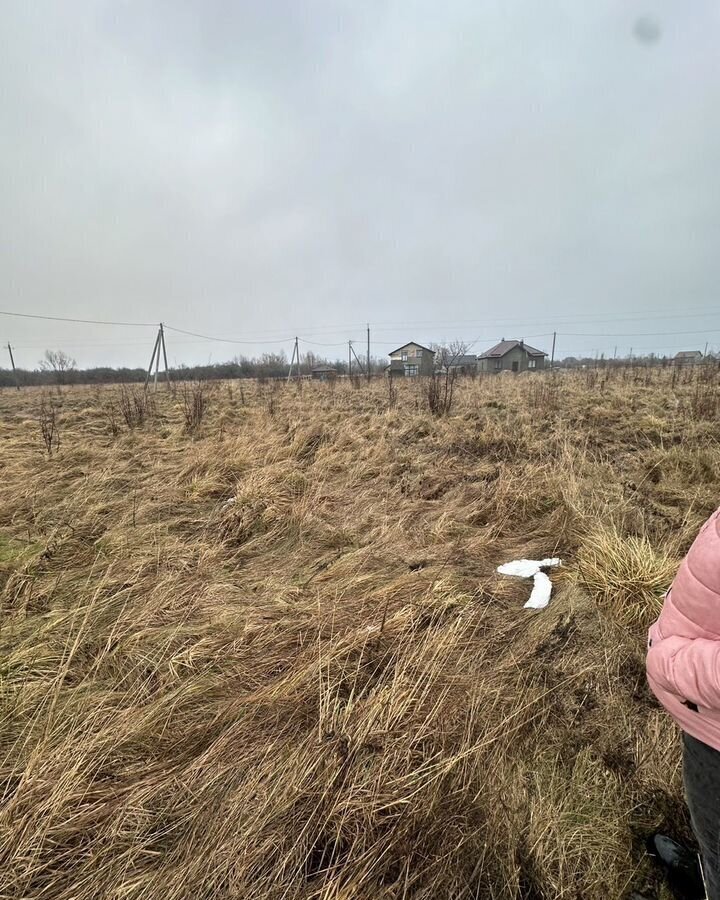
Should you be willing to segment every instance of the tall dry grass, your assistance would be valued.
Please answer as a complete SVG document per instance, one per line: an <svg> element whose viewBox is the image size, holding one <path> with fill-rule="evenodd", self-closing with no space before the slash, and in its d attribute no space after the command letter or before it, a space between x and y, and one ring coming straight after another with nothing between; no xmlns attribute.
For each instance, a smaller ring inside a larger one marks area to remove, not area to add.
<svg viewBox="0 0 720 900"><path fill-rule="evenodd" d="M96 898L359 898L606 898L653 886L655 877L641 849L644 832L660 825L690 837L681 797L677 734L644 687L644 628L681 555L720 496L720 428L712 402L697 403L697 381L660 371L459 381L450 416L431 416L422 383L317 385L247 384L214 389L203 398L203 418L188 430L182 392L157 391L150 414L124 425L121 393L113 388L64 389L55 401L63 432L62 446L49 458L37 427L40 392L0 393L0 604L0 897L72 900ZM499 562L538 554L564 557L551 606L539 613L522 609L528 585L494 575ZM719 386L703 379L702 395Z"/></svg>

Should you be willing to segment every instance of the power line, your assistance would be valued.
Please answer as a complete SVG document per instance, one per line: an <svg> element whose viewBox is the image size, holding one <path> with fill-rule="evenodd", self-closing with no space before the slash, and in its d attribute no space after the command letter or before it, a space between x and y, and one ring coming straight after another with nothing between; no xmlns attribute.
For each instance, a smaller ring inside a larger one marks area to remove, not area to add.
<svg viewBox="0 0 720 900"><path fill-rule="evenodd" d="M431 326L446 327L468 324L481 324L491 327L513 326L545 324L549 319L536 322L520 319L500 319L475 318L469 319L400 321L394 322L375 322L373 329L386 331ZM655 314L650 311L644 313L618 317L593 314L562 314L553 320L557 325L590 320L597 322L638 321L648 316L652 316L653 320L666 319L718 317L720 313L708 311L696 313L684 312L669 314ZM139 327L155 327L156 322L132 322L22 313L0 310L0 315L23 318L74 323L116 326ZM344 332L351 329L362 329L365 323L350 323L348 324L328 325L308 330L304 328L306 334L332 334ZM270 343L270 337L277 336L280 329L263 330L246 332L256 336L267 335ZM202 335L205 340L209 336ZM179 331L183 329L173 329Z"/></svg>
<svg viewBox="0 0 720 900"><path fill-rule="evenodd" d="M558 336L567 337L575 337L579 336L590 337L599 337L603 338L608 337L614 338L619 337L646 337L669 336L682 336L715 333L720 333L720 329L703 329L696 331L680 331L666 332L644 333L562 333L558 332Z"/></svg>
<svg viewBox="0 0 720 900"><path fill-rule="evenodd" d="M165 329L178 333L199 338L207 341L237 344L274 344L289 343L295 340L291 337L277 340L243 340L231 338L220 338L185 330L166 324L164 324Z"/></svg>
<svg viewBox="0 0 720 900"><path fill-rule="evenodd" d="M140 327L157 327L157 323L124 322L75 318L57 316L34 314L27 314L9 311L4 311L0 310L0 315L14 317L55 321L74 323L115 326Z"/></svg>

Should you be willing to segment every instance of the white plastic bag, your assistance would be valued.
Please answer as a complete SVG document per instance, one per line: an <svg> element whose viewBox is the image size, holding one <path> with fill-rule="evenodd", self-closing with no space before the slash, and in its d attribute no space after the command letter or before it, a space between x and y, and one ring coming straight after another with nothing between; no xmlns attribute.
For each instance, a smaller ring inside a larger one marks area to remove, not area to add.
<svg viewBox="0 0 720 900"><path fill-rule="evenodd" d="M548 605L552 590L552 583L549 577L542 569L556 567L563 564L559 558L547 558L542 560L531 560L525 559L515 560L499 566L497 570L499 574L525 578L533 577L534 583L530 597L523 608L542 609Z"/></svg>

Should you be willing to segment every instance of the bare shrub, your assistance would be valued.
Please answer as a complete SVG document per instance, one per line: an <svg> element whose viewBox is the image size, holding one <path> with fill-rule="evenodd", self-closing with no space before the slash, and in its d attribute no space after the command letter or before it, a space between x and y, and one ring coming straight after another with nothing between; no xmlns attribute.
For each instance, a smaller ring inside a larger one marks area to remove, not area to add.
<svg viewBox="0 0 720 900"><path fill-rule="evenodd" d="M120 412L128 429L132 429L143 426L148 418L154 417L155 413L154 399L148 391L122 386L119 401Z"/></svg>
<svg viewBox="0 0 720 900"><path fill-rule="evenodd" d="M110 432L113 437L117 437L120 432L120 416L117 404L114 399L110 399L106 403L102 404L102 412Z"/></svg>
<svg viewBox="0 0 720 900"><path fill-rule="evenodd" d="M425 396L428 408L432 415L437 416L449 415L452 409L456 381L458 373L455 363L466 354L468 347L464 342L456 341L447 346L438 347L435 351L435 369L425 385Z"/></svg>
<svg viewBox="0 0 720 900"><path fill-rule="evenodd" d="M434 372L429 378L426 385L426 396L428 408L432 415L437 416L448 415L452 408L456 375L454 371L446 369L446 372L438 371Z"/></svg>
<svg viewBox="0 0 720 900"><path fill-rule="evenodd" d="M184 384L182 392L184 423L184 429L186 433L193 433L197 431L202 423L206 412L208 399L206 389L201 381L193 385Z"/></svg>
<svg viewBox="0 0 720 900"><path fill-rule="evenodd" d="M60 446L60 441L59 416L56 406L48 396L44 395L41 398L38 416L42 438L48 455L52 456L53 452L58 450Z"/></svg>

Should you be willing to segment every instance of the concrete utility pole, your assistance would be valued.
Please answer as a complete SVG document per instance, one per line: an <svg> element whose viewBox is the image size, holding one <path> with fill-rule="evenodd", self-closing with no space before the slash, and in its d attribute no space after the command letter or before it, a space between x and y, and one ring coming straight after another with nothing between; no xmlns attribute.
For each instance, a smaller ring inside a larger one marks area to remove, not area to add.
<svg viewBox="0 0 720 900"><path fill-rule="evenodd" d="M354 349L351 343L351 348L352 354L356 361L361 374L363 372L363 368L362 363L355 352Z"/></svg>
<svg viewBox="0 0 720 900"><path fill-rule="evenodd" d="M168 388L170 388L170 382L171 382L167 357L163 323L160 323L160 336L162 348L164 363L166 379Z"/></svg>
<svg viewBox="0 0 720 900"><path fill-rule="evenodd" d="M368 322L367 329L367 377L368 383L370 380L370 328Z"/></svg>
<svg viewBox="0 0 720 900"><path fill-rule="evenodd" d="M553 332L553 338L551 356L551 369L553 368L554 364L555 353L556 341L556 332Z"/></svg>
<svg viewBox="0 0 720 900"><path fill-rule="evenodd" d="M160 331L158 331L154 345L152 354L145 381L144 390L147 390L152 372L153 366L156 360L156 354L159 359L160 347Z"/></svg>
<svg viewBox="0 0 720 900"><path fill-rule="evenodd" d="M161 325L158 332L157 343L157 350L155 362L154 383L154 391L157 391L157 386L159 369L160 359L160 354L162 338L162 325Z"/></svg>
<svg viewBox="0 0 720 900"><path fill-rule="evenodd" d="M299 376L299 353L298 338L296 335L289 370L287 382L289 383L292 377L293 368L293 364L297 361L297 372Z"/></svg>
<svg viewBox="0 0 720 900"><path fill-rule="evenodd" d="M352 342L350 339L348 342L348 377L352 376Z"/></svg>
<svg viewBox="0 0 720 900"><path fill-rule="evenodd" d="M10 342L8 342L7 346L10 358L12 370L16 388L19 392L20 387L11 346Z"/></svg>

